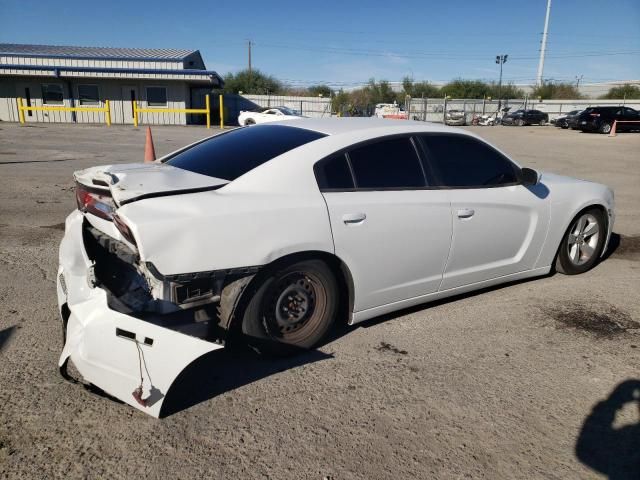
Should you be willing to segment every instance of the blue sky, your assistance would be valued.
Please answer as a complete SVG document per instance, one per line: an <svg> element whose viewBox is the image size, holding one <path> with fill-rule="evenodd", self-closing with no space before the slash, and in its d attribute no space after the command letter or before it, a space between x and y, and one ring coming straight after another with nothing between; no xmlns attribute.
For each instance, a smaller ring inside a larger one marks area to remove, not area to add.
<svg viewBox="0 0 640 480"><path fill-rule="evenodd" d="M253 66L291 84L303 86L321 83L349 87L366 81L371 77L397 82L407 75L416 80L445 81L455 78L497 79L496 54L508 54L509 58L504 67L504 80L530 85L535 79L547 0L367 1L258 1L248 0L232 2L158 0L153 2L112 0L96 2L69 0L62 2L0 0L0 42L95 46L195 48L201 51L208 68L223 74L245 68L247 63L247 39L253 41ZM640 79L640 0L553 0L544 78L575 82L575 77L582 75L585 83L613 80Z"/></svg>

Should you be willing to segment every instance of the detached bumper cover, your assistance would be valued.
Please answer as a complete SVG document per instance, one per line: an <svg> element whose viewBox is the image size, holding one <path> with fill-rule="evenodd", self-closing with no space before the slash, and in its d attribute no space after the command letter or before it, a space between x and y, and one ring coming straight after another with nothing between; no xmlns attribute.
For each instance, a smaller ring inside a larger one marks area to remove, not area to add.
<svg viewBox="0 0 640 480"><path fill-rule="evenodd" d="M85 380L126 403L154 417L159 417L162 405L170 386L183 369L199 357L223 346L186 335L110 309L106 291L93 285L93 266L85 251L82 234L83 215L76 210L66 219L66 231L60 247L60 265L57 278L58 303L66 328L65 343L59 362L60 368L70 359ZM141 396L145 401L140 404L132 394L142 383Z"/></svg>

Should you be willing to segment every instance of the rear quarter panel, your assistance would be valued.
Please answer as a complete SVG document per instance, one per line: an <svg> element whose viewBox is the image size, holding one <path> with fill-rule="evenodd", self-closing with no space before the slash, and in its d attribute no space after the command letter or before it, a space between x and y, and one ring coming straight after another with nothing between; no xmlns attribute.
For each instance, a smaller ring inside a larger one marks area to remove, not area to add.
<svg viewBox="0 0 640 480"><path fill-rule="evenodd" d="M141 260L152 262L162 274L186 273L221 269L263 265L288 254L303 251L315 250L333 253L333 242L326 207L319 191L303 195L267 193L225 193L221 191L212 191L192 194L163 197L143 200L121 207L117 212L130 227L137 241Z"/></svg>

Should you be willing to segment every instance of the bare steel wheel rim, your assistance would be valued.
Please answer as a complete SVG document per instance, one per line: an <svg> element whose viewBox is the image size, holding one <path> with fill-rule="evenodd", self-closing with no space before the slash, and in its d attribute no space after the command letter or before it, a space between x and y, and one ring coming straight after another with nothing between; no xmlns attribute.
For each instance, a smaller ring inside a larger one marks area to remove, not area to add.
<svg viewBox="0 0 640 480"><path fill-rule="evenodd" d="M321 282L315 275L303 272L291 272L278 279L268 290L263 308L265 322L269 333L289 343L294 343L304 340L314 333L321 326L327 303L327 294Z"/></svg>
<svg viewBox="0 0 640 480"><path fill-rule="evenodd" d="M588 262L595 254L600 235L600 226L595 216L588 213L582 215L575 221L570 230L567 240L567 251L569 259L575 266L580 266Z"/></svg>

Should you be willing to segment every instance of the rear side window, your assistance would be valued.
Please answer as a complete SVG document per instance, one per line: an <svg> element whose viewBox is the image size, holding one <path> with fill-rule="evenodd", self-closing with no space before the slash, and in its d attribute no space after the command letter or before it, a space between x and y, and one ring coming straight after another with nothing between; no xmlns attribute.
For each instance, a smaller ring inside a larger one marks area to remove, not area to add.
<svg viewBox="0 0 640 480"><path fill-rule="evenodd" d="M348 190L354 188L353 178L345 154L339 154L319 162L314 168L318 185L321 190Z"/></svg>
<svg viewBox="0 0 640 480"><path fill-rule="evenodd" d="M471 137L460 135L424 135L420 137L426 146L429 162L439 180L439 186L454 188L470 188L491 187L518 183L517 167L502 154L483 142Z"/></svg>
<svg viewBox="0 0 640 480"><path fill-rule="evenodd" d="M408 188L425 187L425 180L421 165L415 149L409 137L399 137L368 144L348 152L349 159L355 178L356 188L361 189Z"/></svg>
<svg viewBox="0 0 640 480"><path fill-rule="evenodd" d="M171 157L166 163L175 167L201 174L231 181L264 163L284 153L303 145L326 136L325 134L310 130L282 125L262 125L241 128L213 137Z"/></svg>

